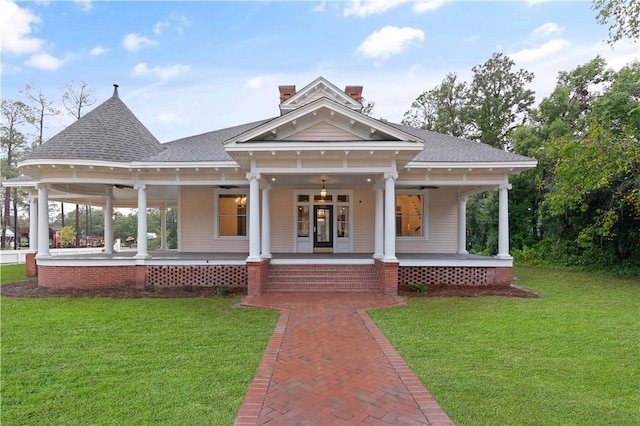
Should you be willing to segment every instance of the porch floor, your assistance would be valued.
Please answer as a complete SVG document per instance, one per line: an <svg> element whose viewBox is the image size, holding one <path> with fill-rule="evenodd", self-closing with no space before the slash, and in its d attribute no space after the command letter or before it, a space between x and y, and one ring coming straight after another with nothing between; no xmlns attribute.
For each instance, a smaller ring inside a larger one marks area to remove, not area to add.
<svg viewBox="0 0 640 426"><path fill-rule="evenodd" d="M160 260L187 261L191 260L196 261L244 261L248 257L248 253L236 252L180 252L176 250L157 250L148 252L154 261ZM303 261L305 263L310 263L314 261L320 261L324 263L330 261L353 261L357 263L364 261L373 261L373 253L273 253L271 259L272 263ZM470 261L497 260L494 257L470 254L430 253L400 253L395 256L401 264L406 261L449 261ZM57 250L52 257L61 260L71 259L75 260L86 259L133 259L137 253L135 249L124 249L117 253L79 253L65 254L63 250Z"/></svg>

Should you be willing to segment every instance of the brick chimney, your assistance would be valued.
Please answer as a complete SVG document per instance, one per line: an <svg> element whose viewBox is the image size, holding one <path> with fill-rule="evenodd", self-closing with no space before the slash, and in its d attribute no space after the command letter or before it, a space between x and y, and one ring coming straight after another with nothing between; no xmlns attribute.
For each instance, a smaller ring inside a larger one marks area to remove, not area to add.
<svg viewBox="0 0 640 426"><path fill-rule="evenodd" d="M360 103L362 103L362 96L363 86L346 86L345 91L345 93L355 100Z"/></svg>
<svg viewBox="0 0 640 426"><path fill-rule="evenodd" d="M292 96L296 93L296 86L294 85L286 85L282 86L279 86L280 98L280 103L284 102L286 100Z"/></svg>

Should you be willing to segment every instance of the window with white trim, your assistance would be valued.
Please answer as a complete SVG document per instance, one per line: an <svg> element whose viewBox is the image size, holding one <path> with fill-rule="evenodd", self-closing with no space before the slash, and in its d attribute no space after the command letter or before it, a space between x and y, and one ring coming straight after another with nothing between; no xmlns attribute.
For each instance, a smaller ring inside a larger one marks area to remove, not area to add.
<svg viewBox="0 0 640 426"><path fill-rule="evenodd" d="M396 195L396 237L411 237L424 238L426 235L426 220L425 216L426 196L424 193L400 193Z"/></svg>
<svg viewBox="0 0 640 426"><path fill-rule="evenodd" d="M247 193L237 193L219 193L217 197L218 215L218 237L247 237Z"/></svg>

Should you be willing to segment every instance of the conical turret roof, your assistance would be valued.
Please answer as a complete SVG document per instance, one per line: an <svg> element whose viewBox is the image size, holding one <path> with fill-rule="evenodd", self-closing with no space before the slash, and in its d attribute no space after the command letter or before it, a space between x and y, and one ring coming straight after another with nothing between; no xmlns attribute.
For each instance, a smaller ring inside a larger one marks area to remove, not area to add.
<svg viewBox="0 0 640 426"><path fill-rule="evenodd" d="M117 85L114 85L114 92L113 96L28 154L26 160L43 159L76 159L124 162L141 160L159 153L166 149L137 118L118 96Z"/></svg>

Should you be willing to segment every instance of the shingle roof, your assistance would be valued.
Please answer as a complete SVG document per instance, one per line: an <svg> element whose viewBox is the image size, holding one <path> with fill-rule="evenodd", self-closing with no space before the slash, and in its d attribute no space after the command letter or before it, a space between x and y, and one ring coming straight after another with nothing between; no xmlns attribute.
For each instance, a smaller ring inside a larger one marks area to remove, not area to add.
<svg viewBox="0 0 640 426"><path fill-rule="evenodd" d="M392 126L418 137L424 141L424 148L422 152L415 157L412 161L419 162L508 162L531 161L531 158L512 153L498 149L486 144L425 130L394 123L386 123Z"/></svg>
<svg viewBox="0 0 640 426"><path fill-rule="evenodd" d="M209 132L176 140L163 144L165 150L152 157L145 159L145 161L158 162L187 162L210 161L234 161L225 150L222 143L234 137L273 119L263 120Z"/></svg>
<svg viewBox="0 0 640 426"><path fill-rule="evenodd" d="M386 124L415 136L424 141L424 150L412 160L420 162L503 162L532 161L530 158L497 149L486 144L415 128L395 123L385 122ZM166 149L154 157L148 158L144 161L172 162L213 161L234 161L224 148L222 143L275 118L268 119L205 133L198 135L176 140L165 144Z"/></svg>
<svg viewBox="0 0 640 426"><path fill-rule="evenodd" d="M116 88L112 97L82 117L26 156L26 160L41 159L82 159L89 160L120 161L125 162L139 160L143 160L166 149L135 116L131 111L119 98Z"/></svg>

